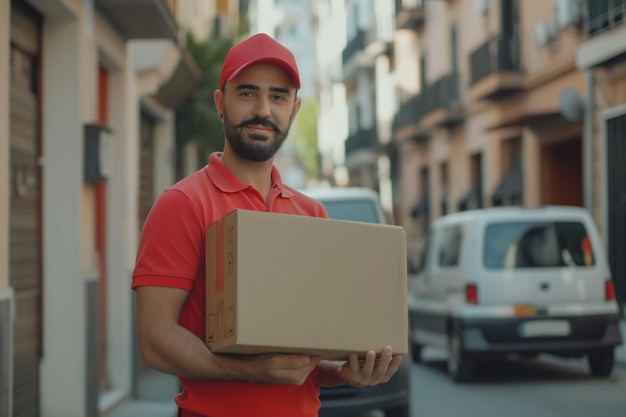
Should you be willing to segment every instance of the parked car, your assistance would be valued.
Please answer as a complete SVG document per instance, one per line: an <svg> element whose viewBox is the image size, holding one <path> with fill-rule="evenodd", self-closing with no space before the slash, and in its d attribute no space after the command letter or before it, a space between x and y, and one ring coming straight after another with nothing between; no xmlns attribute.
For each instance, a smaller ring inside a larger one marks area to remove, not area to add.
<svg viewBox="0 0 626 417"><path fill-rule="evenodd" d="M384 410L386 417L410 417L410 357L406 354L399 369L389 382L372 387L356 388L345 386L326 388L322 388L320 396L321 402L320 417L335 417L359 415L375 410ZM325 207L330 218L335 219L385 224L386 220L384 213L380 205L377 193L370 189L362 188L328 188L305 190L304 192L322 203Z"/></svg>
<svg viewBox="0 0 626 417"><path fill-rule="evenodd" d="M425 345L448 349L448 371L456 382L469 380L482 360L499 355L518 354L530 357L545 353L568 357L587 357L591 375L605 377L611 374L614 364L614 348L621 343L618 309L609 266L598 231L588 211L579 207L552 206L537 208L501 207L474 210L447 215L434 220L428 233L419 271L409 282L409 306L412 356L417 362Z"/></svg>

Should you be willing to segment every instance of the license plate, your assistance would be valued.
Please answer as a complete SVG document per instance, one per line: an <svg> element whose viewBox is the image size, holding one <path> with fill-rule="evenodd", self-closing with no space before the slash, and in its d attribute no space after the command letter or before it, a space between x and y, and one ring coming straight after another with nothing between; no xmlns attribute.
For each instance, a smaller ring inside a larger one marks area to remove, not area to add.
<svg viewBox="0 0 626 417"><path fill-rule="evenodd" d="M534 321L529 321L521 323L519 329L520 335L523 337L558 336L566 336L570 334L570 323L566 320L536 320Z"/></svg>

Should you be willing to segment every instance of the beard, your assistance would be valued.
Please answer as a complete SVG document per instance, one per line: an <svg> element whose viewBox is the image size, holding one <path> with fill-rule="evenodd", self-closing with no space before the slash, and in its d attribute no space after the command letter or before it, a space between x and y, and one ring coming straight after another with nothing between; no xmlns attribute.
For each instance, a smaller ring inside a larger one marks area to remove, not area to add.
<svg viewBox="0 0 626 417"><path fill-rule="evenodd" d="M289 131L289 127L285 131L281 131L274 123L266 119L256 118L245 120L238 124L233 124L229 118L225 109L223 114L224 120L223 124L225 136L233 150L240 158L255 162L263 162L268 160L273 157L280 148L286 139ZM267 135L257 134L246 135L242 129L248 125L257 125L265 127L270 127L274 133L273 137Z"/></svg>

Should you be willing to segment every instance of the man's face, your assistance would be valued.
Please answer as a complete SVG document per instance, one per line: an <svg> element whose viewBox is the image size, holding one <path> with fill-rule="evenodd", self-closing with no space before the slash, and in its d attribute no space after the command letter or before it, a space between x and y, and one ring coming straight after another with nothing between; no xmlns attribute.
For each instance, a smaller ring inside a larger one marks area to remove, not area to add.
<svg viewBox="0 0 626 417"><path fill-rule="evenodd" d="M300 101L296 96L296 90L293 82L286 72L279 67L274 65L261 63L253 65L243 71L231 81L227 82L223 92L222 108L224 128L226 139L235 153L241 158L256 162L266 161L273 157L286 139L292 122L300 106Z"/></svg>

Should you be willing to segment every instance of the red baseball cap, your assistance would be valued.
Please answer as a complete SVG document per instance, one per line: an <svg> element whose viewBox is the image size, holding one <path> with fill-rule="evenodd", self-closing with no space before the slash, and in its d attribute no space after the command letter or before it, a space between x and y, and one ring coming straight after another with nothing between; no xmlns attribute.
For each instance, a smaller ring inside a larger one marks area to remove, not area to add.
<svg viewBox="0 0 626 417"><path fill-rule="evenodd" d="M265 33L258 33L234 45L227 54L222 69L219 88L223 90L225 83L232 80L242 71L253 64L260 63L268 63L278 65L286 71L295 83L297 89L300 89L300 82L299 73L294 56L288 49Z"/></svg>

